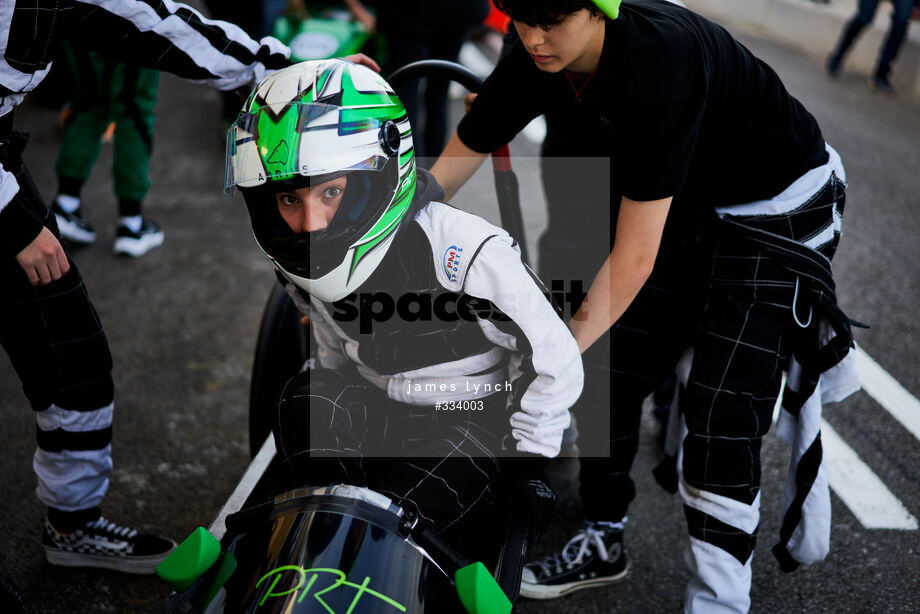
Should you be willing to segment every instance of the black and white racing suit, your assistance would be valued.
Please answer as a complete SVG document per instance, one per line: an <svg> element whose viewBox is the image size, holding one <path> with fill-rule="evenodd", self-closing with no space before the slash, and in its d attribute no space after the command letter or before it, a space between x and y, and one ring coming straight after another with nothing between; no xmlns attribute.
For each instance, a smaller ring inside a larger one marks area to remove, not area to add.
<svg viewBox="0 0 920 614"><path fill-rule="evenodd" d="M38 478L37 495L48 507L65 512L92 511L105 495L112 466L110 449L113 400L110 353L105 336L73 261L64 277L44 286L31 286L15 258L46 226L56 233L56 225L21 159L28 135L12 131L12 111L47 75L62 41L69 39L118 59L177 74L192 81L227 90L252 85L273 70L288 65L289 50L275 39L252 40L236 25L208 20L191 7L170 1L116 0L0 0L0 286L0 340L20 378L25 394L36 413L38 446L33 465Z"/></svg>

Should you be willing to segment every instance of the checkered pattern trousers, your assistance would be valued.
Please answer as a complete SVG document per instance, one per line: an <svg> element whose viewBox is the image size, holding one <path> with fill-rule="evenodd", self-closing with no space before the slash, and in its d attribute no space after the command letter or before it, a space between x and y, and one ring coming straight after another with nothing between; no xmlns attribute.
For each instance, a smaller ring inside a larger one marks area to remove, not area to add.
<svg viewBox="0 0 920 614"><path fill-rule="evenodd" d="M487 502L498 474L498 462L494 453L500 448L500 434L504 432L490 422L504 420L505 393L485 399L485 409L477 412L438 412L431 406L414 406L393 401L381 390L367 383L354 371L339 372L326 369L313 369L295 376L286 386L272 425L277 448L294 486L345 483L372 488L430 521L438 532L453 528L472 511Z"/></svg>
<svg viewBox="0 0 920 614"><path fill-rule="evenodd" d="M805 336L802 332L810 311L836 299L828 265L838 242L845 186L833 173L824 187L791 212L745 220L748 224L805 245L815 237L828 237L817 249L828 266L827 274L810 275L811 269L785 259L730 225L718 223L702 249L672 249L661 254L654 273L629 309L598 345L585 354L586 391L576 408L580 425L591 424L606 407L610 407L610 456L581 458L581 492L587 520L620 520L636 492L629 473L638 444L639 419L643 400L671 373L688 348L692 350L689 372L677 398L685 432L679 453L680 486L698 577L733 576L742 601L747 600L743 577L748 577L759 521L762 438L769 429L783 371Z"/></svg>
<svg viewBox="0 0 920 614"><path fill-rule="evenodd" d="M78 268L70 260L70 271L60 279L45 286L31 286L21 268L13 261L0 265L0 283L4 289L0 304L0 340L20 378L26 396L35 411L43 411L53 404L74 411L91 411L111 403L113 398L113 386L110 373L112 364L107 341L98 317L91 303Z"/></svg>
<svg viewBox="0 0 920 614"><path fill-rule="evenodd" d="M603 420L602 408L610 407L610 456L581 457L581 491L585 515L588 520L620 520L636 492L629 474L637 447L642 401L674 371L675 365L688 346L693 348L693 360L688 380L679 400L687 431L682 450L684 481L693 488L750 505L760 492L760 443L769 428L783 370L789 359L788 338L796 325L791 315L797 278L744 239L723 236L709 253L697 260L676 254L663 254L655 273L617 324L585 355L586 391L576 407L580 430L580 446L596 447L597 429L584 428ZM690 533L747 560L753 548L755 532L740 530L686 507Z"/></svg>
<svg viewBox="0 0 920 614"><path fill-rule="evenodd" d="M37 448L33 465L38 478L38 496L46 505L65 511L83 510L97 506L106 492L112 464L110 451L113 402L112 360L107 341L97 314L91 303L78 268L70 259L70 270L58 280L43 286L32 286L14 257L0 261L0 341L20 379L23 391L36 415L37 427ZM21 187L10 206L25 203L29 211L46 211L45 225L57 233L54 217L49 214L25 167L21 163L10 167Z"/></svg>

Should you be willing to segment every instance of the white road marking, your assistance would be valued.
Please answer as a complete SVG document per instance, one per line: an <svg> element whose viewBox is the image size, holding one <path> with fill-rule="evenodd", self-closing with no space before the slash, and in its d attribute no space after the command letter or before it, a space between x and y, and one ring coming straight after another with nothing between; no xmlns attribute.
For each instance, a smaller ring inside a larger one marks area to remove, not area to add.
<svg viewBox="0 0 920 614"><path fill-rule="evenodd" d="M545 138L547 130L545 118L542 115L535 118L522 130L521 134L533 144L541 145Z"/></svg>
<svg viewBox="0 0 920 614"><path fill-rule="evenodd" d="M876 474L861 460L857 454L837 433L826 420L822 420L822 439L829 484L865 528L870 529L887 529L918 530L918 521L890 491ZM915 398L863 351L857 348L855 356L857 369L863 389L916 437L920 440L920 402ZM781 402L781 397L774 408L774 425L778 418ZM785 373L782 382L783 388L785 384Z"/></svg>
<svg viewBox="0 0 920 614"><path fill-rule="evenodd" d="M856 364L862 388L899 422L916 438L920 441L920 401L909 392L866 353L858 347L855 354Z"/></svg>
<svg viewBox="0 0 920 614"><path fill-rule="evenodd" d="M467 42L462 45L458 58L459 62L470 70L479 77L484 78L488 76L494 68L494 64L480 51L476 45L470 42Z"/></svg>
<svg viewBox="0 0 920 614"><path fill-rule="evenodd" d="M826 420L822 420L822 441L825 457L828 481L832 488L866 529L887 529L918 530L918 521L888 489L885 485L844 441Z"/></svg>
<svg viewBox="0 0 920 614"><path fill-rule="evenodd" d="M269 434L256 456L251 462L244 474L209 528L210 533L220 540L226 532L226 526L225 522L227 516L240 510L242 506L252 493L256 485L263 475L276 454L276 450L273 436Z"/></svg>

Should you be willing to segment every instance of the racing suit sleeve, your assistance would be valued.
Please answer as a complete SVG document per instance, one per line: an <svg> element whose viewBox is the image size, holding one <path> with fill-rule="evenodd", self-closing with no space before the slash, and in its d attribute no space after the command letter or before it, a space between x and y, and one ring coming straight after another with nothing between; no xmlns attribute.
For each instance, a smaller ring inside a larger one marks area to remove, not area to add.
<svg viewBox="0 0 920 614"><path fill-rule="evenodd" d="M465 279L464 292L474 297L488 300L493 306L491 316L477 320L486 336L492 342L513 352L509 367L512 390L507 409L512 440L503 445L518 452L553 457L560 451L563 432L570 424L569 408L576 402L582 391L584 373L580 354L573 336L544 293L542 284L521 261L519 248L510 236L503 234L489 238L473 258Z"/></svg>
<svg viewBox="0 0 920 614"><path fill-rule="evenodd" d="M189 80L225 90L254 85L272 71L288 65L289 49L274 38L268 37L255 41L236 25L203 17L198 11L186 5L168 0L74 0L72 11L67 12L65 37L123 61L131 61L147 67L172 73Z"/></svg>
<svg viewBox="0 0 920 614"><path fill-rule="evenodd" d="M61 39L70 39L117 59L172 73L189 80L225 90L254 85L272 71L288 65L290 50L270 36L256 42L235 24L207 19L191 7L167 0L74 0L66 2L36 2L34 6L2 6L0 16L8 19L0 28L0 114L6 115L45 77ZM2 257L14 254L30 243L41 230L43 221L14 197L23 194L17 180L16 161L0 161L0 227L2 231ZM9 150L9 143L0 147Z"/></svg>
<svg viewBox="0 0 920 614"><path fill-rule="evenodd" d="M6 260L14 257L37 237L44 225L48 212L41 199L40 194L22 162L21 153L27 139L26 135L19 133L0 134L0 258Z"/></svg>

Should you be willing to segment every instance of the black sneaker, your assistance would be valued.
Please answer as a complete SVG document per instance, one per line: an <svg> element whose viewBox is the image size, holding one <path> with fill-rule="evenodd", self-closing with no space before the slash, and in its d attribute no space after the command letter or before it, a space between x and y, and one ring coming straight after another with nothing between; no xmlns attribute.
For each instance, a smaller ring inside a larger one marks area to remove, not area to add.
<svg viewBox="0 0 920 614"><path fill-rule="evenodd" d="M873 89L878 92L890 95L895 95L896 91L895 89L886 76L876 74L870 79L870 84Z"/></svg>
<svg viewBox="0 0 920 614"><path fill-rule="evenodd" d="M54 213L61 236L73 243L77 244L86 245L93 243L96 238L96 234L90 224L86 221L82 215L81 207L72 212L68 212L61 208L56 200L52 205L52 212Z"/></svg>
<svg viewBox="0 0 920 614"><path fill-rule="evenodd" d="M151 221L144 219L138 232L134 232L122 224L118 225L114 247L114 252L119 255L125 255L135 257L141 256L150 250L161 245L164 240L164 234L158 225Z"/></svg>
<svg viewBox="0 0 920 614"><path fill-rule="evenodd" d="M524 567L520 592L521 596L533 599L553 599L577 590L615 583L623 579L628 571L628 564L623 546L623 529L586 522L584 528L569 541L560 553L555 553L543 559L529 563Z"/></svg>
<svg viewBox="0 0 920 614"><path fill-rule="evenodd" d="M46 520L43 541L47 559L50 564L68 567L90 567L103 568L137 574L153 574L156 567L176 547L176 543L169 539L150 534L143 534L132 528L118 526L101 516L74 532L66 534L59 532Z"/></svg>

